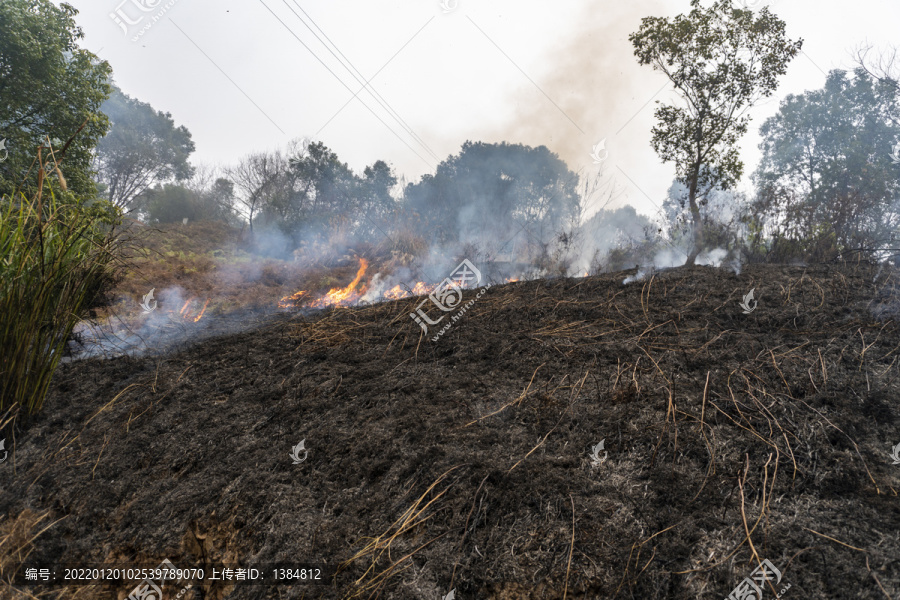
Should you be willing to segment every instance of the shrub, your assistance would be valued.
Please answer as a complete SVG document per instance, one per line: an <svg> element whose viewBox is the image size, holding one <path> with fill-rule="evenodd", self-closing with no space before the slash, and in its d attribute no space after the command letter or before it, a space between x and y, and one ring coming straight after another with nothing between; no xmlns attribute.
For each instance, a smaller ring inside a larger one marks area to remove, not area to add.
<svg viewBox="0 0 900 600"><path fill-rule="evenodd" d="M121 213L106 202L99 202L89 207L72 200L71 194L59 195L50 190L48 202L44 200L39 183L37 195L30 202L24 195L0 197L0 293L0 410L19 404L29 413L37 412L43 404L51 379L76 324L116 281L118 273L113 267ZM45 180L42 169L38 181Z"/></svg>

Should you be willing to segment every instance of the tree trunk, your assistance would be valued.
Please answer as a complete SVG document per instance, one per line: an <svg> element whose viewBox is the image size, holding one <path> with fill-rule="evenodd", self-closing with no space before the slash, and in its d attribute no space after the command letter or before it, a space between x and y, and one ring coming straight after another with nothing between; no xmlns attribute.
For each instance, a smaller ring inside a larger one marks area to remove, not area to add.
<svg viewBox="0 0 900 600"><path fill-rule="evenodd" d="M694 266L696 258L699 254L703 246L703 240L702 223L700 211L696 198L697 194L698 182L699 175L698 173L693 176L689 190L689 204L693 222L694 245L686 261L685 266Z"/></svg>

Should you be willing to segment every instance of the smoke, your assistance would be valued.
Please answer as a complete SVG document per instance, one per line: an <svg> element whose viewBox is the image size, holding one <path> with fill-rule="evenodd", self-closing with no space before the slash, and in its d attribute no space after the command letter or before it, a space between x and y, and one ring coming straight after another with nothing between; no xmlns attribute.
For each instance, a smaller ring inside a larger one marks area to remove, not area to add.
<svg viewBox="0 0 900 600"><path fill-rule="evenodd" d="M156 306L149 314L133 299L115 315L101 321L81 321L75 326L73 338L69 341L62 362L92 358L112 358L125 355L133 356L156 355L170 352L208 338L238 333L258 327L276 314L270 301L263 306L245 305L222 312L213 312L208 306L207 297L192 296L179 286L170 286L156 294Z"/></svg>
<svg viewBox="0 0 900 600"><path fill-rule="evenodd" d="M661 0L645 0L617 3L596 1L587 3L580 21L582 25L547 56L544 72L531 74L543 94L529 85L522 88L509 103L516 108L512 118L490 137L533 145L546 145L570 165L577 166L592 163L590 153L593 146L605 138L611 161L626 154L645 156L650 130L631 121L640 113L652 114L652 105L644 106L659 90L661 77L649 76L649 67L640 67L627 35L639 29L641 19L649 15L662 16L670 12ZM635 121L650 123L646 118Z"/></svg>

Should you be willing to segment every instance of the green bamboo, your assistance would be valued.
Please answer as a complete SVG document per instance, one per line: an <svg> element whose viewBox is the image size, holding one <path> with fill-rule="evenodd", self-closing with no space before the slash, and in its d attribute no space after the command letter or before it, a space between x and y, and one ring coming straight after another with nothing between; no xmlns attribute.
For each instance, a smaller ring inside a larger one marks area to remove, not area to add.
<svg viewBox="0 0 900 600"><path fill-rule="evenodd" d="M0 411L18 404L28 415L41 410L53 376L76 324L85 314L96 295L112 277L118 238L117 225L100 211L80 206L68 199L63 203L47 185L48 201L41 192L31 201L21 194L16 198L0 197Z"/></svg>

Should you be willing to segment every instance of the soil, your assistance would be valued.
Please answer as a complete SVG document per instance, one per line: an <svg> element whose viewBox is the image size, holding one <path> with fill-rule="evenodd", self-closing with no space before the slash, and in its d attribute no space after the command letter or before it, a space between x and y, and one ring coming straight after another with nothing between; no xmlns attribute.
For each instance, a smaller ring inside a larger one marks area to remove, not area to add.
<svg viewBox="0 0 900 600"><path fill-rule="evenodd" d="M627 272L577 279L538 280L491 287L435 342L410 317L421 298L370 306L268 315L252 331L203 340L162 355L74 361L60 366L42 412L7 430L8 459L0 465L0 597L125 599L135 583L57 587L11 583L14 569L67 562L154 566L166 559L181 568L287 563L323 563L334 576L326 585L265 586L197 584L179 597L209 599L380 598L391 599L722 599L767 559L782 575L763 591L763 598L827 599L900 598L900 467L889 454L900 441L900 346L898 274L870 264L842 264L811 266L749 266L739 275L711 267L674 268L623 286ZM306 458L297 463L290 454L302 439ZM739 304L752 288L755 297L747 314ZM167 585L165 599L183 588Z"/></svg>

